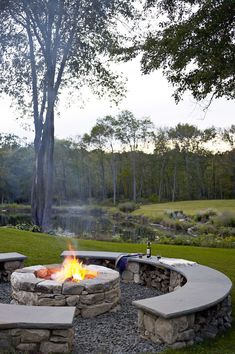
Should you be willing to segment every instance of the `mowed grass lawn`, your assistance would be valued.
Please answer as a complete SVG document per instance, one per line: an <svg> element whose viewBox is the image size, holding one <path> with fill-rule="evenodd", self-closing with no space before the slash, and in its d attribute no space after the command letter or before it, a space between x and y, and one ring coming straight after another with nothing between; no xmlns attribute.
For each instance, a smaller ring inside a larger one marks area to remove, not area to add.
<svg viewBox="0 0 235 354"><path fill-rule="evenodd" d="M211 208L216 209L220 212L225 211L235 212L235 200L203 200L185 201L175 202L163 203L144 205L135 211L134 214L139 215L144 215L153 218L163 214L165 210L181 210L187 215L194 215L198 212L205 209ZM235 349L234 352L235 354Z"/></svg>
<svg viewBox="0 0 235 354"><path fill-rule="evenodd" d="M0 252L19 252L25 254L28 258L26 262L27 265L44 264L56 263L61 261L60 255L63 250L67 249L68 238L50 236L50 235L27 232L4 228L0 228ZM153 254L160 254L167 257L183 258L196 261L204 265L207 265L223 272L232 280L235 285L235 249L219 249L183 246L163 245L155 245L151 246ZM231 329L218 338L203 343L192 347L180 350L168 350L164 353L171 354L189 353L198 354L235 354L235 322ZM70 240L76 249L85 250L98 250L109 251L132 252L145 252L146 246L139 244L116 243L85 240L74 240ZM235 309L235 290L233 289L232 293L233 309Z"/></svg>

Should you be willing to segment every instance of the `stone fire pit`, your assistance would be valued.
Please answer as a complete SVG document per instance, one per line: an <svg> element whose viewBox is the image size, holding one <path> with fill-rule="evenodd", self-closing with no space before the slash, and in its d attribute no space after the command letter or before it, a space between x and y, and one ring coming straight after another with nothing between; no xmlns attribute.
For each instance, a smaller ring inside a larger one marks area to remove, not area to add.
<svg viewBox="0 0 235 354"><path fill-rule="evenodd" d="M13 303L23 305L50 306L76 306L76 315L80 315L85 318L93 317L111 310L115 308L118 304L120 299L119 278L119 273L111 269L102 266L92 265L87 266L88 269L97 271L98 273L94 279L85 279L79 282L66 281L61 283L54 280L40 278L38 275L56 268L59 270L62 265L54 265L42 266L38 266L26 267L13 272L11 277L12 295Z"/></svg>

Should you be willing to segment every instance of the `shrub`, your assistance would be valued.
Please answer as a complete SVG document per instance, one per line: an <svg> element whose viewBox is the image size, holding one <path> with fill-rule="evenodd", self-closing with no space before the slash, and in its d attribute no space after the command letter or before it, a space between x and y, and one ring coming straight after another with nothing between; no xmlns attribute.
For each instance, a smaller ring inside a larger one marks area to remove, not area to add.
<svg viewBox="0 0 235 354"><path fill-rule="evenodd" d="M156 215L156 216L153 217L155 218L151 218L151 222L155 224L160 224L164 218L164 217L160 215Z"/></svg>
<svg viewBox="0 0 235 354"><path fill-rule="evenodd" d="M113 205L114 207L113 200L112 198L109 198L105 199L99 202L100 205L103 206L112 207Z"/></svg>
<svg viewBox="0 0 235 354"><path fill-rule="evenodd" d="M214 225L210 224L199 224L195 226L196 231L201 235L204 234L214 234L218 233L218 231L215 227Z"/></svg>
<svg viewBox="0 0 235 354"><path fill-rule="evenodd" d="M155 194L153 194L148 198L151 203L158 203L159 201L159 197Z"/></svg>
<svg viewBox="0 0 235 354"><path fill-rule="evenodd" d="M38 226L33 224L27 223L21 223L23 224L18 224L13 227L19 230L27 231L36 232L41 232L41 228Z"/></svg>
<svg viewBox="0 0 235 354"><path fill-rule="evenodd" d="M218 226L233 227L235 227L235 213L230 212L226 211L216 216L218 217L213 218L213 223Z"/></svg>
<svg viewBox="0 0 235 354"><path fill-rule="evenodd" d="M171 229L180 231L181 230L186 231L191 227L195 224L187 221L181 221L177 219L165 218L161 221L161 223L162 225L170 228Z"/></svg>
<svg viewBox="0 0 235 354"><path fill-rule="evenodd" d="M174 219L188 219L188 217L184 214L182 210L174 210L169 209L165 210L165 213L169 218Z"/></svg>
<svg viewBox="0 0 235 354"><path fill-rule="evenodd" d="M218 213L215 209L209 208L208 209L202 210L197 213L194 218L196 220L194 221L201 222L206 222L213 216L217 215Z"/></svg>
<svg viewBox="0 0 235 354"><path fill-rule="evenodd" d="M135 210L139 208L139 207L136 203L132 202L124 202L126 203L122 203L118 205L118 209L123 212L129 213L134 211Z"/></svg>

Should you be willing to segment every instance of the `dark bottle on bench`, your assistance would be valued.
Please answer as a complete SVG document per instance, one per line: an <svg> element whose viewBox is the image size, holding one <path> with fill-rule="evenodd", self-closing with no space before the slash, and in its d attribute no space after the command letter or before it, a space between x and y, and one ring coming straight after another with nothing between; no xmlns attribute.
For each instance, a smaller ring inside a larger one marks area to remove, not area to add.
<svg viewBox="0 0 235 354"><path fill-rule="evenodd" d="M147 243L146 257L149 258L151 257L151 244L149 240Z"/></svg>

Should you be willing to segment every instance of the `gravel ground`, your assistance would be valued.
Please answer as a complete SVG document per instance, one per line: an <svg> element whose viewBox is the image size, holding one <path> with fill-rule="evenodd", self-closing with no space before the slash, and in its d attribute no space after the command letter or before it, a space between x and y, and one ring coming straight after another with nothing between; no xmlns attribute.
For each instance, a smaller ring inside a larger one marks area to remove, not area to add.
<svg viewBox="0 0 235 354"><path fill-rule="evenodd" d="M141 299L143 298L156 296L156 289L151 289L135 284L125 284L121 283L121 309L115 313L107 313L91 319L83 319L78 317L75 322L75 344L74 353L79 354L85 354L89 353L96 354L125 354L156 353L162 351L163 347L140 338L137 327L137 309L132 306L132 301Z"/></svg>
<svg viewBox="0 0 235 354"><path fill-rule="evenodd" d="M0 303L10 303L11 299L11 287L9 283L0 283Z"/></svg>
<svg viewBox="0 0 235 354"><path fill-rule="evenodd" d="M135 354L148 353L148 354L160 352L164 349L164 347L150 342L141 338L138 333L137 322L137 310L131 304L133 300L138 300L143 298L156 296L157 293L155 289L146 288L136 284L125 284L121 283L121 307L118 311L101 315L91 319L84 319L80 317L75 319L75 341L73 354ZM6 303L10 303L10 284L4 283L0 283L0 302Z"/></svg>

